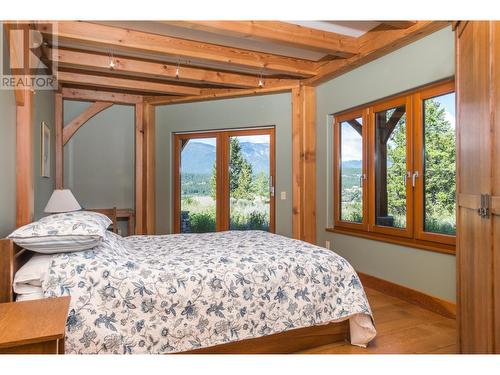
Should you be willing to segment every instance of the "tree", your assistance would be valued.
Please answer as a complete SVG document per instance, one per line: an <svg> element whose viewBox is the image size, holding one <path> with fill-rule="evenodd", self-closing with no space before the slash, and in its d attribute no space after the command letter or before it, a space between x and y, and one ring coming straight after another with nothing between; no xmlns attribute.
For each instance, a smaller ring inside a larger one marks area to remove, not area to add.
<svg viewBox="0 0 500 375"><path fill-rule="evenodd" d="M446 217L453 221L455 214L456 186L455 181L455 140L454 127L446 118L445 108L436 100L430 99L425 101L425 135L424 139L425 145L425 206L426 218ZM387 183L389 214L405 216L406 210L406 191L403 182L403 177L406 171L406 128L404 118L402 118L392 134L387 145L388 164L387 171Z"/></svg>
<svg viewBox="0 0 500 375"><path fill-rule="evenodd" d="M240 143L236 137L232 137L230 140L230 150L229 173L229 185L232 198L241 199L250 199L253 192L252 180L253 182L253 173L251 164L247 162L242 153ZM211 195L215 200L216 192L216 171L217 173L216 163L214 162L210 181L211 191Z"/></svg>
<svg viewBox="0 0 500 375"><path fill-rule="evenodd" d="M252 182L253 180L253 176L252 167L245 159L241 166L241 170L237 181L237 185L236 189L231 191L233 197L237 199L251 199L253 195L253 186Z"/></svg>
<svg viewBox="0 0 500 375"><path fill-rule="evenodd" d="M405 219L406 211L406 192L403 178L406 173L406 115L403 115L396 126L387 143L387 192L388 214L399 217L403 220Z"/></svg>
<svg viewBox="0 0 500 375"><path fill-rule="evenodd" d="M210 179L210 194L211 196L215 201L216 197L216 193L217 177L217 173L216 162L215 160L212 169L212 173Z"/></svg>
<svg viewBox="0 0 500 375"><path fill-rule="evenodd" d="M255 177L253 185L253 191L259 196L264 197L268 197L269 195L269 177L267 173L263 172L259 172Z"/></svg>

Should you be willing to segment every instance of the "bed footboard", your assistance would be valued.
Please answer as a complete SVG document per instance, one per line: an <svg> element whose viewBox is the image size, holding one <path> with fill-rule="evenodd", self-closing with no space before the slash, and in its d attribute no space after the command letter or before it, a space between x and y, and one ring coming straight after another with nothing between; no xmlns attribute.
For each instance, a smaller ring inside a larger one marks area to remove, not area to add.
<svg viewBox="0 0 500 375"><path fill-rule="evenodd" d="M181 354L286 354L293 353L312 348L337 342L342 342L349 339L349 319L341 322L324 325L295 329L258 338L248 339L210 347L198 349L180 353Z"/></svg>

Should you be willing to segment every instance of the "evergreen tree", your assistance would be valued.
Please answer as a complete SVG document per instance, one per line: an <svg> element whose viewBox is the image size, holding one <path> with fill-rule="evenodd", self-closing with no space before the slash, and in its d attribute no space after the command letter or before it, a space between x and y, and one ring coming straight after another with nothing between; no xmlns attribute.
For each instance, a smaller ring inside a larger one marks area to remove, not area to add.
<svg viewBox="0 0 500 375"><path fill-rule="evenodd" d="M251 199L253 195L253 183L252 185L253 178L253 174L251 165L244 159L241 167L241 171L238 177L237 186L236 190L232 191L232 196L237 199Z"/></svg>
<svg viewBox="0 0 500 375"><path fill-rule="evenodd" d="M211 196L215 201L216 197L216 186L217 174L216 161L214 161L214 163L212 167L212 173L210 179L210 194Z"/></svg>
<svg viewBox="0 0 500 375"><path fill-rule="evenodd" d="M264 172L259 172L256 176L253 183L253 189L254 193L258 195L258 196L265 197L269 196L269 179L268 175Z"/></svg>
<svg viewBox="0 0 500 375"><path fill-rule="evenodd" d="M446 118L446 111L438 101L430 99L425 101L425 153L424 157L425 165L425 205L426 221L432 217L448 218L454 222L456 193L455 172L455 137L454 128ZM392 134L387 145L388 166L387 171L387 183L389 214L396 215L404 215L406 211L406 193L403 178L406 171L406 127L403 117Z"/></svg>
<svg viewBox="0 0 500 375"><path fill-rule="evenodd" d="M229 180L229 184L231 195L231 197L238 199L250 199L253 194L253 173L251 164L247 162L242 153L240 144L237 138L233 137L230 140ZM216 192L216 163L214 163L210 180L211 195L215 200Z"/></svg>

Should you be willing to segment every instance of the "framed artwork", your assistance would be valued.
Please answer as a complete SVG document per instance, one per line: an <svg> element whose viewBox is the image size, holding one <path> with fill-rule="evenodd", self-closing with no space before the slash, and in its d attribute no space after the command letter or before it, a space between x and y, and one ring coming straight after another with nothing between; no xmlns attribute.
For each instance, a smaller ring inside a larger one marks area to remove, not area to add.
<svg viewBox="0 0 500 375"><path fill-rule="evenodd" d="M50 177L50 168L51 164L50 155L50 144L51 138L50 129L44 120L41 124L41 176L48 178Z"/></svg>

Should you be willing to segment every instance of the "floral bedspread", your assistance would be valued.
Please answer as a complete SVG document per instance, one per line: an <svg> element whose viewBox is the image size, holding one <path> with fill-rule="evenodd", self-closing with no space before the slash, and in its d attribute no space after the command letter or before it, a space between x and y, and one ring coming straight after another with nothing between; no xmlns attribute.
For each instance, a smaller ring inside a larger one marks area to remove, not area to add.
<svg viewBox="0 0 500 375"><path fill-rule="evenodd" d="M334 252L300 241L261 231L229 232L202 234L183 234L163 236L136 236L124 238L110 232L99 246L91 250L54 255L43 288L46 297L72 295L69 315L66 326L66 353L159 353L178 352L277 333L287 330L328 323L362 315L371 316L371 311L358 277L349 263Z"/></svg>

